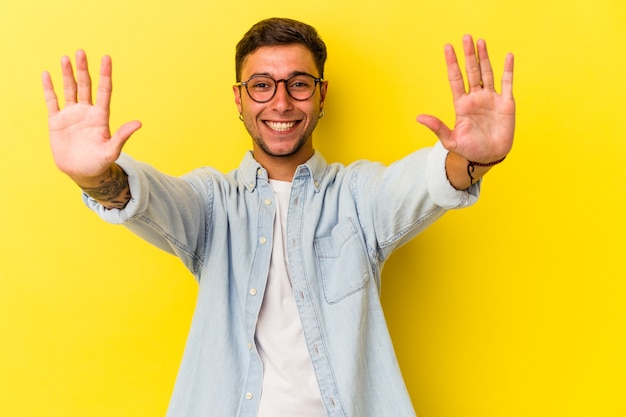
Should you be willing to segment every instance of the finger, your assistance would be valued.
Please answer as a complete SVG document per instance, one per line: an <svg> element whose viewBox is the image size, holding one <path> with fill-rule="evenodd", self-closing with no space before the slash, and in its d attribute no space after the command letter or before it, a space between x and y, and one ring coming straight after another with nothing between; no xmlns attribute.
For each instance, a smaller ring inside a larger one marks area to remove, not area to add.
<svg viewBox="0 0 626 417"><path fill-rule="evenodd" d="M86 55L84 51L80 50L76 52L76 63L77 85L77 95L79 103L85 103L90 104L92 103L91 90L91 82Z"/></svg>
<svg viewBox="0 0 626 417"><path fill-rule="evenodd" d="M465 86L463 78L454 49L451 45L446 45L444 52L446 60L449 84L455 101L459 98L465 95Z"/></svg>
<svg viewBox="0 0 626 417"><path fill-rule="evenodd" d="M56 114L59 110L58 99L53 86L50 74L47 71L42 74L42 82L44 97L49 117L50 116Z"/></svg>
<svg viewBox="0 0 626 417"><path fill-rule="evenodd" d="M513 85L514 61L514 55L510 53L506 55L504 70L501 83L502 85L502 95L504 98L511 99L513 98L513 91L512 93Z"/></svg>
<svg viewBox="0 0 626 417"><path fill-rule="evenodd" d="M483 88L487 89L491 91L495 91L493 70L490 61L488 54L486 43L484 40L478 40L477 45L479 65L481 73L482 84Z"/></svg>
<svg viewBox="0 0 626 417"><path fill-rule="evenodd" d="M476 55L476 52L473 40L469 34L463 37L463 44L465 59L465 65L468 82L468 88L470 92L475 91L482 88L481 71L479 62Z"/></svg>
<svg viewBox="0 0 626 417"><path fill-rule="evenodd" d="M98 85L98 89L96 99L96 105L102 109L109 112L112 90L112 62L110 56L104 56L101 61L100 73L100 77Z"/></svg>
<svg viewBox="0 0 626 417"><path fill-rule="evenodd" d="M76 103L77 84L76 83L70 59L65 55L61 60L61 67L63 79L64 98L66 105Z"/></svg>

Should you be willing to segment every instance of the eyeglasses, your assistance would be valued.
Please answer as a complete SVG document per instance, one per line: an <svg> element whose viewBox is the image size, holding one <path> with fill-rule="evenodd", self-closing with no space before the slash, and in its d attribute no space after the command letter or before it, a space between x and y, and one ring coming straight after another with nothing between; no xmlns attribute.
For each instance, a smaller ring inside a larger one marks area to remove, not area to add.
<svg viewBox="0 0 626 417"><path fill-rule="evenodd" d="M279 83L283 82L290 97L299 101L306 101L314 95L317 84L323 82L323 78L319 78L307 73L296 73L286 79L276 80L269 76L265 75L254 75L246 81L236 83L236 85L245 86L247 92L251 99L258 103L266 103L273 99L276 93L277 89Z"/></svg>

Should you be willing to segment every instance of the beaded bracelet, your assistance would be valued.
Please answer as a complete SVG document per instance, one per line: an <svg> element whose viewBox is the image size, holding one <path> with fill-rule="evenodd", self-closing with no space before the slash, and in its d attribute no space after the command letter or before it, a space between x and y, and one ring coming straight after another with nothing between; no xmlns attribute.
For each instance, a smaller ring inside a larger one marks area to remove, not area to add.
<svg viewBox="0 0 626 417"><path fill-rule="evenodd" d="M471 175L474 171L476 166L483 167L491 167L496 165L504 161L506 157L506 154L504 157L496 161L491 162L487 163L481 163L472 161L468 161L467 170L468 175L470 179L470 185L474 185L475 178Z"/></svg>

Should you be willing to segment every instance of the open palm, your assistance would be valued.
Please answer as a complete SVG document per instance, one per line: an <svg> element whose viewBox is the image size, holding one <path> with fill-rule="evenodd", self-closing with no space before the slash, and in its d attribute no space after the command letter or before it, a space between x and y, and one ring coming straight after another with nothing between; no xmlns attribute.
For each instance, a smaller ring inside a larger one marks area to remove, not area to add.
<svg viewBox="0 0 626 417"><path fill-rule="evenodd" d="M477 43L477 55L472 38L468 35L463 40L468 88L466 89L462 74L453 47L447 44L445 51L449 82L452 92L456 118L454 128L450 129L436 117L428 115L420 115L417 120L432 130L438 137L446 149L460 155L467 160L486 163L500 159L508 154L512 147L515 124L515 104L512 93L513 67L513 55L507 55L502 80L501 95L495 91L494 76L488 55L485 42L480 39Z"/></svg>
<svg viewBox="0 0 626 417"><path fill-rule="evenodd" d="M136 121L126 123L112 136L109 129L110 102L112 89L111 76L111 59L106 55L102 60L96 103L92 104L91 91L92 87L86 57L83 51L77 51L76 56L77 77L75 79L69 57L64 57L61 62L65 103L65 107L60 109L49 72L45 72L42 79L44 94L48 111L50 140L54 159L59 169L80 184L89 185L91 180L99 177L108 170L119 156L126 141L142 125Z"/></svg>

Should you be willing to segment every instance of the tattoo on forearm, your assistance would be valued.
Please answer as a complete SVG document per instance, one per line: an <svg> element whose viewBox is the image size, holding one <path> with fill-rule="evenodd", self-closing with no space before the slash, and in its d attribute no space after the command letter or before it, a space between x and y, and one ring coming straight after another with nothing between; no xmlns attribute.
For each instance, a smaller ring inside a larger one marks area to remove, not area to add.
<svg viewBox="0 0 626 417"><path fill-rule="evenodd" d="M113 165L108 177L102 180L100 184L96 187L82 188L85 193L102 204L105 208L110 209L116 208L119 209L123 209L131 198L130 190L127 175L118 165Z"/></svg>

